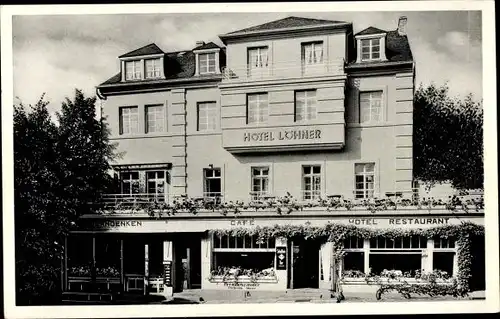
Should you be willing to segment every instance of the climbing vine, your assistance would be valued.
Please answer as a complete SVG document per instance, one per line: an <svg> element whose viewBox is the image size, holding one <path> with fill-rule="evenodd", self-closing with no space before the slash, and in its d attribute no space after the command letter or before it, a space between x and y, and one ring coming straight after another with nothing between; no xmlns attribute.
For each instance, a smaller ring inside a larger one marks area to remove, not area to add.
<svg viewBox="0 0 500 319"><path fill-rule="evenodd" d="M262 241L270 238L283 237L289 239L299 238L309 240L318 240L326 242L332 242L334 250L334 258L339 261L343 255L343 240L350 237L368 238L367 239L378 237L395 238L414 236L422 236L428 238L456 238L458 246L457 255L458 261L457 288L457 294L463 295L469 291L469 280L471 276L472 253L471 248L472 235L480 235L484 236L484 227L470 222L462 222L461 224L440 226L424 229L406 229L402 228L388 229L373 229L351 225L347 225L335 223L330 223L321 227L316 227L308 225L277 225L264 227L223 229L209 231L214 235L246 236L257 236L258 240ZM419 288L407 288L416 290L420 289L423 294L425 289L430 289L429 291L440 289L433 286ZM387 291L396 287L391 286L386 289ZM405 286L395 288L406 289Z"/></svg>
<svg viewBox="0 0 500 319"><path fill-rule="evenodd" d="M111 214L127 212L131 214L143 212L154 218L173 216L180 212L188 212L195 215L202 211L208 211L217 212L226 217L231 211L234 215L238 215L245 211L273 210L279 215L288 215L296 211L302 211L308 208L324 208L328 211L344 210L349 211L355 208L368 210L373 213L407 207L414 207L430 211L435 208L443 208L453 212L462 211L466 213L473 211L478 212L484 208L484 196L466 199L461 196L454 195L445 200L426 197L403 198L402 193L395 193L387 193L385 198L353 199L347 199L339 195L333 195L326 198L319 198L313 201L303 202L295 198L289 193L282 197L274 197L253 200L246 203L242 201L231 201L225 202L218 198L190 198L185 196L175 199L170 203L153 199L145 201L136 200L124 201L97 207L97 211L102 214Z"/></svg>

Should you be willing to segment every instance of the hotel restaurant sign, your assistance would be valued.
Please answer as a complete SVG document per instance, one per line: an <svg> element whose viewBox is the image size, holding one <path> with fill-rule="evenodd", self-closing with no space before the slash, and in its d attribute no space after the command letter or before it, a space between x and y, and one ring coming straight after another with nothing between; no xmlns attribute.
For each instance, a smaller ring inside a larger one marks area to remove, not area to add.
<svg viewBox="0 0 500 319"><path fill-rule="evenodd" d="M481 225L483 224L483 217L477 216L464 217L448 216L413 216L415 217L406 216L404 217L342 217L334 218L328 217L322 218L308 219L258 218L246 218L238 217L230 218L210 219L200 218L189 220L182 219L162 220L140 219L86 219L88 223L85 231L128 233L169 232L202 232L212 229L228 229L241 227L250 228L258 226L262 227L278 225L296 225L323 226L330 222L372 228L380 228L384 229L397 228L427 228L445 225L457 225L464 221L469 221Z"/></svg>
<svg viewBox="0 0 500 319"><path fill-rule="evenodd" d="M235 152L250 151L258 151L286 149L340 149L345 143L344 124L329 124L327 125L313 125L290 127L245 128L236 128L238 129L229 128L223 129L223 145L227 150Z"/></svg>

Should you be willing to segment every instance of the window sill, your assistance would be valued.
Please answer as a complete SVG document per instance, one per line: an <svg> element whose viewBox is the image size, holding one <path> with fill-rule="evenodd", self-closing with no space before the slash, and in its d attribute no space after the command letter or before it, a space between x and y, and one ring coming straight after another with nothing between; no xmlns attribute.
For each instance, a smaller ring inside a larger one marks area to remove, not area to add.
<svg viewBox="0 0 500 319"><path fill-rule="evenodd" d="M197 136L214 135L221 135L222 133L222 131L220 130L213 130L211 131L198 131L190 132L189 131L188 136Z"/></svg>
<svg viewBox="0 0 500 319"><path fill-rule="evenodd" d="M170 137L176 135L183 135L182 133L174 134L171 132L156 132L154 133L147 133L127 134L122 134L111 137L110 136L110 140L133 139L144 138Z"/></svg>
<svg viewBox="0 0 500 319"><path fill-rule="evenodd" d="M380 278L380 283L385 284L391 283L392 284L402 283L405 282L409 284L428 284L429 281L419 279L411 278L406 278L392 279L385 277ZM343 277L340 281L344 284L369 284L371 285L379 283L372 277L368 280L364 277ZM448 279L436 279L436 283L441 284L452 284L452 278Z"/></svg>
<svg viewBox="0 0 500 319"><path fill-rule="evenodd" d="M380 127L386 127L394 125L394 123L385 121L381 121L379 122L361 123L347 123L347 127L350 128L361 128Z"/></svg>
<svg viewBox="0 0 500 319"><path fill-rule="evenodd" d="M209 282L214 283L236 283L234 282L241 283L278 283L278 280L276 276L265 276L252 280L252 278L248 276L238 276L236 280L233 276L229 276L224 279L224 276L211 276L213 277L209 278Z"/></svg>

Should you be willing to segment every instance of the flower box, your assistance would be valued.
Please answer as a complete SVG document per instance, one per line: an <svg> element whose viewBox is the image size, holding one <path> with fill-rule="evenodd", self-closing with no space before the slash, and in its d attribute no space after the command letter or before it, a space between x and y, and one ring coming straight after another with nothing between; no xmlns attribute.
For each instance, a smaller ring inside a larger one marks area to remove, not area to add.
<svg viewBox="0 0 500 319"><path fill-rule="evenodd" d="M269 284L277 283L278 281L276 276L262 276L254 278L252 278L249 276L241 275L235 278L234 276L227 276L225 277L221 275L215 275L210 278L209 279L210 282L215 283L255 283L253 282L262 283L271 283Z"/></svg>
<svg viewBox="0 0 500 319"><path fill-rule="evenodd" d="M364 277L343 277L341 280L342 283L347 284L353 284L366 283L366 278Z"/></svg>

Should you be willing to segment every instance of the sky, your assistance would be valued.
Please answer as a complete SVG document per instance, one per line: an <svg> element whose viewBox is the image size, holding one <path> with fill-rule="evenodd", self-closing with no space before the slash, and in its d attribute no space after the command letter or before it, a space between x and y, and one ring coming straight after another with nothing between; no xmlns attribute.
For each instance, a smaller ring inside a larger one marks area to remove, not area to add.
<svg viewBox="0 0 500 319"><path fill-rule="evenodd" d="M118 56L153 42L166 52L194 49L196 41L214 42L222 46L218 35L290 16L295 16L352 22L355 33L371 26L386 30L396 30L399 16L408 16L407 32L416 65L416 82L426 84L433 82L439 85L448 82L451 95L459 97L472 93L477 101L482 99L482 20L480 11L434 11L394 12L330 12L226 13L144 14L129 14L14 16L12 21L13 41L14 103L34 104L44 92L51 112L57 111L66 97L73 97L75 88L81 89L86 94L95 96L95 87L119 71Z"/></svg>

